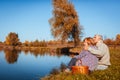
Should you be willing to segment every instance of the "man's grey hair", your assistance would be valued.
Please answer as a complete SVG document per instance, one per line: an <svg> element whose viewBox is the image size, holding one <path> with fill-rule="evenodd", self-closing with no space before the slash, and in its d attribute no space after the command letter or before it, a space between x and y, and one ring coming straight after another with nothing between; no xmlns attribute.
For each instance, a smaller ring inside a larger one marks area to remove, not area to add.
<svg viewBox="0 0 120 80"><path fill-rule="evenodd" d="M94 35L99 37L99 39L103 40L103 36L98 34Z"/></svg>

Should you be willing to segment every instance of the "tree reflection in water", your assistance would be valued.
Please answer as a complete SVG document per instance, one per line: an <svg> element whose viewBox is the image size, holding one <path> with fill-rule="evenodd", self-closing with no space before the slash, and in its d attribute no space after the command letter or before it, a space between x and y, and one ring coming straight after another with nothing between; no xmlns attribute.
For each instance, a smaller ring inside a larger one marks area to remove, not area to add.
<svg viewBox="0 0 120 80"><path fill-rule="evenodd" d="M61 57L59 56L65 55L69 56L72 55L69 51L70 48L59 48L55 49L45 48L38 48L40 47L36 48L38 47L34 48L30 47L32 48L25 48L21 50L25 53L24 54L28 55L26 54L31 54L35 56L35 57L40 56L46 56L44 55L54 56ZM22 51L14 49L11 50L7 49L8 50L4 50L6 61L10 64L12 64L17 61L18 57L19 57L19 53Z"/></svg>
<svg viewBox="0 0 120 80"><path fill-rule="evenodd" d="M68 56L74 55L74 53L71 52L69 52L69 49L71 49L71 47L65 47L65 48L41 48L41 47L39 48L39 47L30 47L29 48L27 47L27 48L22 48L22 51L27 55L27 54L33 54L36 58L37 56L45 56L45 55L49 55L49 56L56 56L59 57L63 55L67 55ZM75 54L76 54L76 53Z"/></svg>
<svg viewBox="0 0 120 80"><path fill-rule="evenodd" d="M60 57L61 55L61 53L58 53L56 49L44 48L43 48L35 47L37 48L33 47L28 48L30 49L26 48L22 49L22 50L26 55L30 53L31 55L32 53L35 57L39 56L43 56L47 55L52 56L56 56Z"/></svg>
<svg viewBox="0 0 120 80"><path fill-rule="evenodd" d="M16 62L18 58L19 55L17 54L21 51L16 50L12 49L14 50L4 50L5 56L6 61L10 64L12 64Z"/></svg>

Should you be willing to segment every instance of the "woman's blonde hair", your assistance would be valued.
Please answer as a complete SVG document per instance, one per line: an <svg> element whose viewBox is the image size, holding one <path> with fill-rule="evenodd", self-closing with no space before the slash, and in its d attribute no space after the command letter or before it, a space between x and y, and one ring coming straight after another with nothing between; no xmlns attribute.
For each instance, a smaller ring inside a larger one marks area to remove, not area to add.
<svg viewBox="0 0 120 80"><path fill-rule="evenodd" d="M86 39L88 44L89 45L96 45L93 39L94 38L88 37L83 40L84 43Z"/></svg>

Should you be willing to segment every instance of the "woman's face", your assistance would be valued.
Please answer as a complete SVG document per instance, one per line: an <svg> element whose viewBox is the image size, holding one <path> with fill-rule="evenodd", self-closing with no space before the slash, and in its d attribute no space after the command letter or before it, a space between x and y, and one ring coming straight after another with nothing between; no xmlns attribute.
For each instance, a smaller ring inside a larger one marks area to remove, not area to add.
<svg viewBox="0 0 120 80"><path fill-rule="evenodd" d="M86 46L88 45L87 40L86 39L83 43L85 47Z"/></svg>

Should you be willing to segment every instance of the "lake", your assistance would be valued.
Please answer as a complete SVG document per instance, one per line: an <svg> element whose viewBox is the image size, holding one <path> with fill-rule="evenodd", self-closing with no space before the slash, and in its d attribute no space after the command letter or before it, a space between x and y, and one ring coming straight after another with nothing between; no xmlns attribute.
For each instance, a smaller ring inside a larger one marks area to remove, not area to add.
<svg viewBox="0 0 120 80"><path fill-rule="evenodd" d="M67 55L60 54L54 53L35 53L27 51L28 52L21 51L11 50L13 51L6 50L4 51L0 51L0 80L40 80L40 78L45 76L49 74L53 68L60 68L61 63L63 63L67 65L71 58Z"/></svg>

